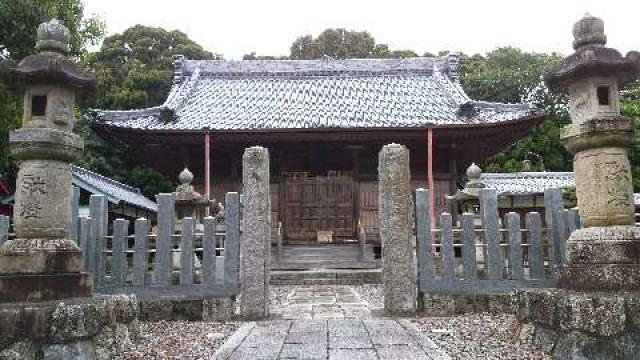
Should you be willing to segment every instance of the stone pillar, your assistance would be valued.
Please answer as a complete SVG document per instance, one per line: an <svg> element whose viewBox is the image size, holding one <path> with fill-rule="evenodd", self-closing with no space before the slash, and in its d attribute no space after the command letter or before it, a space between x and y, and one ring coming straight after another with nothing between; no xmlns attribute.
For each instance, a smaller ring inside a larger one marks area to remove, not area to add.
<svg viewBox="0 0 640 360"><path fill-rule="evenodd" d="M269 275L271 224L270 214L271 214L269 178L269 154L267 149L260 147L246 148L243 158L243 222L244 228L241 243L241 315L246 318L262 318L268 316L269 294Z"/></svg>
<svg viewBox="0 0 640 360"><path fill-rule="evenodd" d="M65 27L54 20L43 24L38 28L36 49L41 51L24 59L10 70L9 85L13 90L24 94L24 107L22 128L12 131L9 138L11 155L20 162L15 193L14 220L16 239L4 243L0 249L0 290L0 302L30 300L48 300L91 295L91 282L87 274L80 273L81 249L69 237L71 175L69 165L82 152L83 142L80 137L72 133L75 101L96 84L94 76L82 71L67 57L69 34Z"/></svg>
<svg viewBox="0 0 640 360"><path fill-rule="evenodd" d="M385 312L392 314L412 313L416 311L416 284L412 234L411 198L409 152L407 148L398 144L390 144L383 147L379 155L378 171L379 175L379 204L380 230L382 246L382 257L383 267L382 272L384 291L384 304Z"/></svg>
<svg viewBox="0 0 640 360"><path fill-rule="evenodd" d="M630 119L620 116L618 88L634 79L640 71L640 53L632 52L623 57L617 50L605 47L606 39L602 20L588 14L573 27L575 53L567 57L560 68L545 74L545 80L552 90L568 93L572 123L563 129L561 138L566 148L575 154L574 165L578 205L583 227L573 232L566 243L567 263L560 267L557 277L557 289L526 291L517 293L518 319L523 324L521 334L533 334L533 343L557 359L636 359L640 347L640 231L634 225L634 203L627 149L632 138L633 125Z"/></svg>

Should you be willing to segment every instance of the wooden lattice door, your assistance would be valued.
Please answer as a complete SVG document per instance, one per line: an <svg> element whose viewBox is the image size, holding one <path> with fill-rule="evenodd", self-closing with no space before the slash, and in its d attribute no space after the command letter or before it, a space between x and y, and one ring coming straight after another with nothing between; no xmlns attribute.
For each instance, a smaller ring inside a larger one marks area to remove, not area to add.
<svg viewBox="0 0 640 360"><path fill-rule="evenodd" d="M353 208L354 204L353 191L353 182L351 176L343 176L319 177L285 177L283 186L284 196L284 220L285 240L316 240L317 231L333 231L333 239L348 239L354 237L354 229Z"/></svg>

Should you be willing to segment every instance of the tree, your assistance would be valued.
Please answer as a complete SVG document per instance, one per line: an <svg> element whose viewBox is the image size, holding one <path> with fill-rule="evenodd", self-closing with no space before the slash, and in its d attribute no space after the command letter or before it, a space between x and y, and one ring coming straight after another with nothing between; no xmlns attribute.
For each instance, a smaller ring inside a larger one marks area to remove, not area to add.
<svg viewBox="0 0 640 360"><path fill-rule="evenodd" d="M221 57L203 49L200 45L189 39L186 34L176 30L169 31L159 28L136 25L127 29L121 34L116 34L105 39L100 50L87 58L87 64L97 72L99 84L97 98L95 106L100 108L117 109L129 109L149 107L161 104L166 98L171 86L171 80L173 69L173 55L182 55L190 59L216 59Z"/></svg>
<svg viewBox="0 0 640 360"><path fill-rule="evenodd" d="M299 36L293 43L290 49L290 59L318 59L326 56L336 59L361 58L402 58L416 56L418 54L411 50L400 50L390 51L387 44L380 44L376 43L375 38L369 33L365 31L352 31L341 28L334 29L326 29L316 38L310 35Z"/></svg>
<svg viewBox="0 0 640 360"><path fill-rule="evenodd" d="M169 31L159 28L136 25L127 29L121 34L116 34L105 39L99 51L88 56L86 60L87 65L96 70L98 81L98 92L91 107L109 109L132 109L156 106L162 104L170 91L172 80L174 55L182 55L190 59L216 59L221 57L205 50L180 31ZM117 149L106 144L99 138L83 123L76 127L76 132L85 138L85 151L79 165L114 179L139 188L144 195L151 198L161 192L169 192L174 190L172 183L157 172L139 163Z"/></svg>
<svg viewBox="0 0 640 360"><path fill-rule="evenodd" d="M562 61L562 56L555 54L527 53L516 48L504 47L490 52L486 55L461 56L459 68L462 86L472 99L508 103L531 102L547 112L546 118L531 135L521 140L505 151L488 160L484 165L486 171L506 172L523 171L522 161L526 159L534 160L536 170L545 170L566 171L571 169L571 156L560 143L560 129L570 121L566 108L566 96L549 92L542 82L541 77L546 68Z"/></svg>
<svg viewBox="0 0 640 360"><path fill-rule="evenodd" d="M622 115L630 117L634 121L635 129L635 133L629 152L629 158L631 165L634 191L640 191L640 81L636 81L621 92L620 105Z"/></svg>
<svg viewBox="0 0 640 360"><path fill-rule="evenodd" d="M81 59L86 55L88 47L97 43L102 37L104 33L104 24L96 17L83 17L84 6L82 0L0 0L0 62L8 60L17 61L35 52L36 30L39 24L55 18L59 19L70 31L70 47L71 55ZM21 98L8 92L5 86L0 82L0 176L12 182L16 173L16 165L10 161L8 154L8 133L19 126L22 109Z"/></svg>

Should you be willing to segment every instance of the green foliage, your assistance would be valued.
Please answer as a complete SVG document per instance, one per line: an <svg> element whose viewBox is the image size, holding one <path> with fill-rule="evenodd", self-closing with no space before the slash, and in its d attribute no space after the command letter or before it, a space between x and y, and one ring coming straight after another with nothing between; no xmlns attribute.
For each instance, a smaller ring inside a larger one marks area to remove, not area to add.
<svg viewBox="0 0 640 360"><path fill-rule="evenodd" d="M499 172L523 171L523 159L533 160L534 170L568 171L571 167L571 156L561 145L559 135L560 129L570 121L566 109L566 97L548 91L541 81L541 76L546 68L561 61L562 57L556 54L525 53L516 48L506 47L497 49L485 55L461 56L459 69L463 88L472 99L506 103L531 102L547 112L547 117L532 134L486 162L484 166L486 171Z"/></svg>
<svg viewBox="0 0 640 360"><path fill-rule="evenodd" d="M81 0L0 0L0 61L7 60L17 61L35 52L36 30L39 24L55 18L59 20L69 29L71 40L70 47L72 55L81 58L85 56L88 47L97 43L104 34L104 24L95 17L83 18L84 5ZM16 165L8 157L8 133L19 126L22 107L21 97L14 94L9 93L5 86L0 83L0 176L13 183L16 172Z"/></svg>
<svg viewBox="0 0 640 360"><path fill-rule="evenodd" d="M342 28L324 30L318 37L314 38L310 35L300 36L293 43L290 49L290 59L318 59L327 56L336 59L359 58L403 58L417 56L417 53L411 50L393 50L392 52L386 44L378 44L370 33L364 31L360 32L347 30Z"/></svg>
<svg viewBox="0 0 640 360"><path fill-rule="evenodd" d="M155 195L161 192L172 192L175 188L171 182L157 172L145 166L138 164L133 161L119 150L106 144L91 131L85 122L79 122L75 127L74 132L82 136L85 142L85 150L83 156L77 163L78 165L131 186L139 188L144 196L154 200Z"/></svg>
<svg viewBox="0 0 640 360"><path fill-rule="evenodd" d="M188 38L186 34L176 30L169 31L159 28L136 25L127 29L121 34L112 35L104 40L100 51L90 54L85 63L97 72L99 87L95 107L110 109L131 109L155 106L161 104L166 98L171 86L171 80L173 69L172 56L180 54L190 59L215 59L221 57L205 50L198 44Z"/></svg>
<svg viewBox="0 0 640 360"><path fill-rule="evenodd" d="M87 47L97 44L104 34L104 24L95 16L83 18L84 6L82 0L0 0L0 56L15 59L21 59L33 53L36 40L36 30L38 25L53 18L60 20L69 30L71 38L70 46L72 55L79 56L86 54Z"/></svg>
<svg viewBox="0 0 640 360"><path fill-rule="evenodd" d="M630 117L634 121L635 129L635 133L629 152L629 157L631 165L634 191L636 192L640 191L640 81L637 81L621 92L620 104L622 116L623 115Z"/></svg>
<svg viewBox="0 0 640 360"><path fill-rule="evenodd" d="M577 206L577 201L576 190L575 186L567 186L569 187L564 187L563 190L562 194L563 198L564 206L569 208L573 208Z"/></svg>

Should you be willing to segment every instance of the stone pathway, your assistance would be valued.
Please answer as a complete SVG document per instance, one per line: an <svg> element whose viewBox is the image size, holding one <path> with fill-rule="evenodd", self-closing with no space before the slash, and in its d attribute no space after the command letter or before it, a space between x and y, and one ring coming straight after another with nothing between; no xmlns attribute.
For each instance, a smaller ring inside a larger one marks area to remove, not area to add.
<svg viewBox="0 0 640 360"><path fill-rule="evenodd" d="M216 353L213 359L343 359L348 360L371 359L400 359L404 360L419 359L449 359L448 355L417 329L414 324L407 320L387 319L374 319L376 314L382 313L382 309L376 309L359 295L350 285L311 285L294 287L278 296L271 305L270 314L276 320L246 323Z"/></svg>
<svg viewBox="0 0 640 360"><path fill-rule="evenodd" d="M430 339L419 332L410 321L391 319L343 319L341 320L277 320L247 323L236 332L214 355L214 359L327 359L332 360L399 359L403 360L422 359L430 360L451 359L448 355L433 343Z"/></svg>
<svg viewBox="0 0 640 360"><path fill-rule="evenodd" d="M280 319L338 319L371 318L373 309L371 305L360 297L351 286L337 285L318 285L314 286L301 286L293 288L287 295L283 302L271 306L270 313L272 317Z"/></svg>

